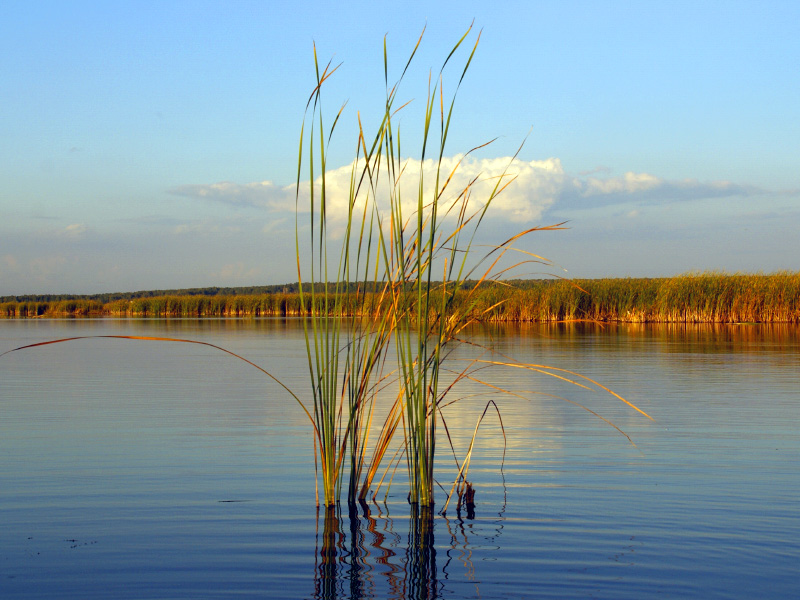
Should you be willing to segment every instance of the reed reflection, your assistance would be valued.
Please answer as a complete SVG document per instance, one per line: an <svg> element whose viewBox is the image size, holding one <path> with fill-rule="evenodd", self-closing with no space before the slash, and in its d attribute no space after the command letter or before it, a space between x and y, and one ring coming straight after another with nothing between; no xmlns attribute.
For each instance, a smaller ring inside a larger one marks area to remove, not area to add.
<svg viewBox="0 0 800 600"><path fill-rule="evenodd" d="M318 508L317 515L315 574L314 580L315 584L314 598L320 598L331 599L340 597L338 586L338 564L343 558L343 535L341 529L341 521L333 506L323 511L323 523L322 544L320 548L319 529L320 512Z"/></svg>
<svg viewBox="0 0 800 600"><path fill-rule="evenodd" d="M409 541L406 554L406 571L407 597L416 600L425 600L439 598L441 592L437 576L436 555L433 512L430 507L421 507L415 504L412 508L410 516L409 535Z"/></svg>
<svg viewBox="0 0 800 600"><path fill-rule="evenodd" d="M462 519L461 502L457 504L458 510L458 518L454 520L444 519L444 523L451 539L447 554L447 559L442 568L443 572L453 574L449 571L450 563L454 561L463 565L464 573L466 580L475 583L475 596L480 597L480 591L472 559L474 547L478 547L500 549L499 538L503 531L507 501L507 491L505 477L501 469L503 496L502 505L495 520L481 520L479 530L475 529L475 514L474 491L470 485L471 494L465 500L467 515L467 520Z"/></svg>
<svg viewBox="0 0 800 600"><path fill-rule="evenodd" d="M317 537L313 599L317 600L383 598L394 600L408 599L419 600L433 600L444 596L450 564L463 566L466 571L467 579L477 585L470 541L472 523L459 518L454 520L436 516L430 509L412 505L407 530L397 531L402 526L390 517L387 505L361 503L344 514L337 508L318 512ZM437 526L445 528L449 541L437 551L435 534ZM495 540L502 530L502 524L496 523L489 535L490 540ZM439 558L441 551L445 560L441 567Z"/></svg>

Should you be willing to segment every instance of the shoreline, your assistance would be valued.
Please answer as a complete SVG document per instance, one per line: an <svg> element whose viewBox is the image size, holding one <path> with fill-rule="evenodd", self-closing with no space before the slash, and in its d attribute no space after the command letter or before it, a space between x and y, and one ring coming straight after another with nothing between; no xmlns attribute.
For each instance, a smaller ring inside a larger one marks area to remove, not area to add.
<svg viewBox="0 0 800 600"><path fill-rule="evenodd" d="M457 293L449 310L469 313L472 320L488 323L584 321L631 323L800 323L800 273L785 272L766 275L725 274L707 273L648 279L539 280L484 283L478 287L467 287ZM176 295L142 296L103 302L85 297L71 299L12 301L0 302L0 318L13 319L48 318L219 318L298 317L315 313L314 307L322 307L322 293L284 292L253 294ZM354 292L331 294L333 310L343 316L369 318L383 313L382 296L379 292Z"/></svg>

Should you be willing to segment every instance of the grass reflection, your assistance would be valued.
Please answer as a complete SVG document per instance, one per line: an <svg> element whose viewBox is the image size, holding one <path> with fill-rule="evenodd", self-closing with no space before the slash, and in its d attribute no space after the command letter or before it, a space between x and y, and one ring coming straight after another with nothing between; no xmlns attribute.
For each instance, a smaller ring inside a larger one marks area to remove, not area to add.
<svg viewBox="0 0 800 600"><path fill-rule="evenodd" d="M454 591L446 589L447 580L452 579L448 572L452 568L465 571L468 580L475 585L476 593L480 596L479 583L472 558L474 545L470 540L473 522L461 519L450 519L436 514L434 508L413 505L406 529L389 514L387 505L361 503L345 514L337 507L318 509L313 596L315 600L383 598L425 600L440 598ZM481 543L489 541L491 545L502 532L503 509L488 541L483 533ZM436 545L437 528L439 534L445 533L446 542Z"/></svg>

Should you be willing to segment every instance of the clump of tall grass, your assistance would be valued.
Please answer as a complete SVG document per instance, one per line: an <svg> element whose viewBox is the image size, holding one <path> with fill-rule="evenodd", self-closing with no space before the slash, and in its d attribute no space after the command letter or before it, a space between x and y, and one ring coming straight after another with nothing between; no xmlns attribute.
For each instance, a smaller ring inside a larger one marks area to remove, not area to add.
<svg viewBox="0 0 800 600"><path fill-rule="evenodd" d="M321 87L335 70L329 63L322 71L314 49L316 85L309 99L301 134L297 174L296 250L300 306L310 308L302 313L313 402L313 426L316 463L321 474L323 502L327 508L335 506L340 498L345 463L349 465L348 502L352 505L358 500L369 437L377 386L382 379L386 351L393 329L391 315L385 312L372 318L352 319L353 307L346 301L355 282L355 294L363 305L368 289L375 287L385 246L376 217L369 202L360 202L362 190L357 166L352 169L346 221L339 250L329 250L329 220L330 200L326 178L328 145L344 108L339 110L328 129L324 117ZM308 195L309 207L308 229L310 257L307 270L301 264L301 245L300 202L305 189ZM310 285L305 286L305 271ZM305 169L307 173L307 185L303 174Z"/></svg>
<svg viewBox="0 0 800 600"><path fill-rule="evenodd" d="M410 485L409 500L414 506L431 507L434 503L434 464L440 403L451 388L442 384L442 368L448 346L472 318L470 301L458 307L454 302L472 271L469 266L470 252L476 230L492 201L511 180L505 172L497 179L494 187L477 212L473 212L471 183L464 189L450 190L449 186L458 167L451 171L444 166L449 130L457 93L477 48L479 36L467 57L452 96L445 101L443 78L446 66L469 34L469 29L451 51L437 77L428 87L419 165L416 207L410 214L405 214L399 179L405 168L401 154L399 131L394 131L391 107L397 87L391 88L381 129L369 154L364 146L373 194L377 193L381 171L388 182L390 249L385 262L385 274L391 285L393 319L396 329L395 340L402 397L405 409L406 449ZM432 186L426 181L425 162L432 159L434 165ZM433 286L436 280L444 282L439 286Z"/></svg>
<svg viewBox="0 0 800 600"><path fill-rule="evenodd" d="M322 105L322 86L335 70L330 64L321 70L315 56L317 84L309 101L301 136L297 183L298 220L302 195L308 193L311 258L308 267L312 311L304 320L310 377L314 396L314 432L327 507L337 503L345 457L349 449L350 481L348 500L362 499L395 432L401 425L409 482L409 502L426 513L434 506L434 469L439 421L444 425L441 409L457 383L468 378L498 389L473 375L488 366L509 364L503 360L473 360L453 375L442 368L452 347L461 343L460 335L473 321L485 317L505 301L500 298L487 307L480 297L486 283L495 282L503 272L494 268L517 240L538 229L559 229L555 226L526 230L498 245L476 263L472 244L482 221L495 198L514 180L507 170L494 179L491 189L476 201L477 177L458 190L453 182L463 158L452 168L446 159L447 141L457 93L477 50L479 34L457 72L457 82L448 98L443 91L446 69L471 33L471 28L456 42L436 77L429 78L417 172L410 172L408 158L401 153L401 135L396 123L398 91L422 38L417 42L398 81L390 85L386 43L384 39L385 106L375 134L367 136L360 118L342 239L329 250L329 213L332 203L326 180L328 147L343 110L336 112L330 127L326 129ZM393 342L397 363L398 395L385 420L369 466L364 472L365 450L373 411L375 390L387 380L383 366L388 344ZM378 298L373 304L382 307L376 314L362 312L362 319L349 319L342 293L355 287L362 307L370 287ZM563 379L566 371L538 365L514 365ZM454 485L462 496L470 457L462 463ZM304 289L299 223L296 236L299 288ZM411 179L416 192L410 204L404 196L400 178ZM542 258L526 252L537 262Z"/></svg>

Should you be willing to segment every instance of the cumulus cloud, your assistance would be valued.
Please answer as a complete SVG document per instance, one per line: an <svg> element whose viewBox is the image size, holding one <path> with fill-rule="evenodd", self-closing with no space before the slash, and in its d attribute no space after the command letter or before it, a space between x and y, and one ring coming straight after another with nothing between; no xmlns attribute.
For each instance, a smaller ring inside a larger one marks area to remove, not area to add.
<svg viewBox="0 0 800 600"><path fill-rule="evenodd" d="M466 194L468 198L468 212L474 212L484 207L496 189L506 188L492 200L492 209L488 215L498 219L531 222L538 220L546 209L555 202L563 186L564 172L558 159L525 162L513 161L509 158L476 159L456 155L441 160L439 177L440 205L446 209ZM383 210L388 209L388 199L393 193L401 198L403 214L407 218L413 215L418 205L419 181L422 176L424 203L429 203L435 196L437 162L431 160L421 161L410 159L403 161L395 190L390 188L389 178L382 174L375 190L361 189L359 207L373 195ZM327 206L329 218L335 227L338 220L344 220L347 214L353 164L330 171L326 176ZM300 207L304 209L309 206L309 185L301 189ZM356 172L361 173L364 164L359 164Z"/></svg>
<svg viewBox="0 0 800 600"><path fill-rule="evenodd" d="M515 178L515 182L494 200L494 216L532 221L537 219L557 198L564 185L564 171L558 158L539 161L514 161L510 158L478 159L458 155L444 158L441 165L440 189L451 175L442 200L451 201L468 188L474 209L480 208L490 196L493 188L500 182L500 187ZM242 184L226 182L177 186L171 189L171 193L182 196L224 203L228 205L267 208L278 211L295 211L296 190L294 185L279 186L270 181ZM431 160L422 161L409 159L402 162L402 173L398 181L398 188L409 215L416 204L419 176L421 172L425 183L425 198L432 198L436 179L436 163ZM329 215L334 219L344 217L347 213L353 164L328 171L326 175ZM299 205L302 211L307 209L310 196L310 185L301 185ZM380 203L390 194L386 177L381 177L381 186L376 192Z"/></svg>
<svg viewBox="0 0 800 600"><path fill-rule="evenodd" d="M702 182L693 179L669 180L647 173L628 172L615 177L604 167L574 175L567 173L558 158L531 161L513 160L509 157L480 159L457 155L444 158L441 163L440 190L448 180L442 199L445 206L468 189L471 212L481 209L499 181L501 189L506 183L513 181L493 202L488 217L520 223L532 223L540 220L543 214L551 208L588 208L613 204L671 202L737 196L749 196L765 192L760 189L724 181ZM241 184L227 182L181 186L169 190L174 194L237 206L263 208L279 212L294 212L296 202L295 185L279 186L269 181ZM425 183L423 191L426 199L433 198L437 164L432 160L405 159L402 164L397 190L403 199L403 210L406 215L411 215L416 206L420 173ZM330 170L326 176L328 218L332 226L346 218L352 177L355 165L357 174L364 167L362 162ZM382 175L378 189L373 191L379 203L385 202L391 191L386 177ZM309 210L310 185L301 185L299 210ZM368 197L363 189L361 203Z"/></svg>

